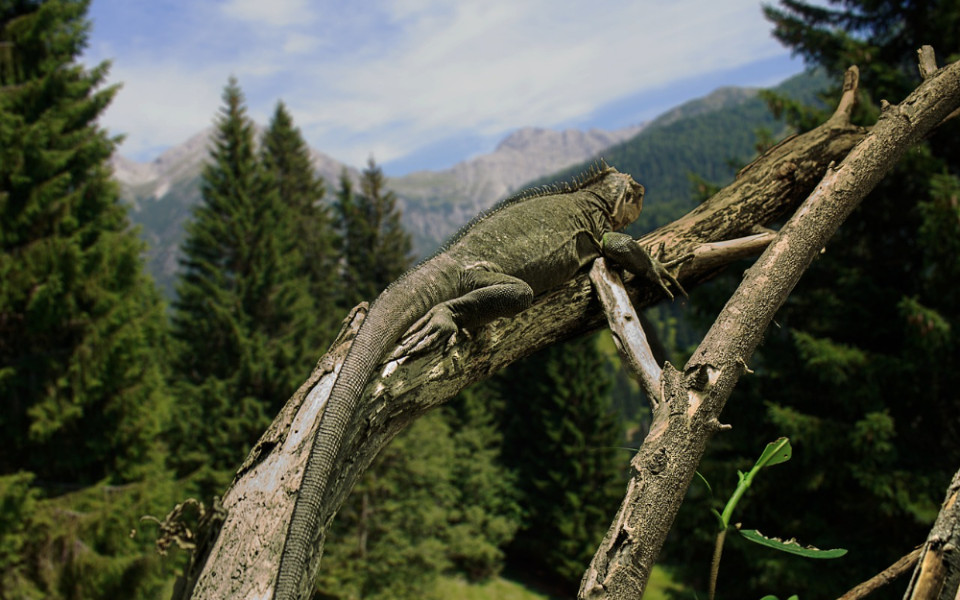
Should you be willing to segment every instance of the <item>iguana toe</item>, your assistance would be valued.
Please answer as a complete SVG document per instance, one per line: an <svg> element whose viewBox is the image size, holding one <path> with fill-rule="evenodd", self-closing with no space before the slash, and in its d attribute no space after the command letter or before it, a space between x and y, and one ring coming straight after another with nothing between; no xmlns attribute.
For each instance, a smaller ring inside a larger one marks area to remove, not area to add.
<svg viewBox="0 0 960 600"><path fill-rule="evenodd" d="M436 305L410 328L401 340L397 349L393 353L391 357L395 358L404 355L410 355L424 352L441 343L445 343L445 348L450 346L455 340L458 328L449 309L442 305Z"/></svg>

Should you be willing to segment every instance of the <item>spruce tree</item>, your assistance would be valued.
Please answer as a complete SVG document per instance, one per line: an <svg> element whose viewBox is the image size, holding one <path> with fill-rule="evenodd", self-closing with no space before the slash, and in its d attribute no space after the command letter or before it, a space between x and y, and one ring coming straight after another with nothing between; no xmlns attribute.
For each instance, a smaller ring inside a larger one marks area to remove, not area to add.
<svg viewBox="0 0 960 600"><path fill-rule="evenodd" d="M452 475L457 497L448 513L449 529L445 537L447 546L446 553L453 569L473 581L483 580L499 573L504 566L505 556L504 548L513 538L520 524L521 513L515 475L500 461L504 450L504 437L499 425L504 406L504 402L496 384L488 380L464 390L443 409L443 415L450 428L454 450Z"/></svg>
<svg viewBox="0 0 960 600"><path fill-rule="evenodd" d="M324 200L326 188L323 178L316 174L308 147L285 105L280 101L263 139L261 150L262 164L278 189L280 201L288 210L292 223L293 236L302 262L299 272L307 279L309 295L312 301L311 309L318 318L318 325L315 336L323 346L330 341L335 333L334 329L339 323L334 304L339 298L338 257L335 250L338 244L329 209Z"/></svg>
<svg viewBox="0 0 960 600"><path fill-rule="evenodd" d="M353 180L345 166L341 171L339 178L339 185L333 207L335 224L338 231L338 252L341 259L340 271L341 289L339 303L341 310L348 310L361 301L371 301L372 297L364 294L370 290L357 290L360 274L350 261L351 248L356 249L363 247L363 236L361 236L361 226L362 216L357 206L357 197Z"/></svg>
<svg viewBox="0 0 960 600"><path fill-rule="evenodd" d="M727 544L720 575L719 594L735 597L758 597L768 593L832 598L885 568L923 540L942 499L945 487L960 461L960 434L955 416L960 408L955 390L960 383L960 306L955 283L960 267L956 250L960 229L957 195L960 160L957 123L948 123L909 153L852 215L799 283L751 364L754 374L743 378L723 418L735 427L717 440L701 469L723 497L736 483L736 468L747 469L766 442L784 434L793 440L794 459L759 478L742 508L743 521L766 532L826 547L848 547L850 554L830 566L769 553L749 545ZM823 6L790 0L767 10L778 38L838 81L847 65L857 64L861 72L860 105L854 117L864 126L876 122L881 98L897 103L920 82L915 49L932 43L943 60L956 60L960 41L960 15L954 2L885 2L849 1ZM681 537L692 540L693 521L700 520L702 542L666 547L672 562L683 566L687 582L706 576L713 517L701 506L696 517L688 504L681 509ZM798 128L810 127L828 114L772 97L773 108L784 111ZM881 591L877 597L900 597L905 583ZM705 306L706 315L715 315L724 300ZM825 95L835 102L840 90ZM685 571L699 564L699 573Z"/></svg>
<svg viewBox="0 0 960 600"><path fill-rule="evenodd" d="M131 230L108 164L116 142L94 123L117 91L116 86L96 91L107 75L107 63L88 71L73 62L86 42L85 2L55 2L47 4L21 3L3 10L0 33L10 60L3 68L0 92L0 232L2 247L0 258L0 365L0 397L5 398L0 424L6 447L0 458L2 472L25 468L47 481L76 485L111 477L119 481L135 479L154 448L158 430L151 412L163 414L165 402L157 350L162 347L164 330L162 305L139 260L142 245Z"/></svg>
<svg viewBox="0 0 960 600"><path fill-rule="evenodd" d="M397 198L393 192L386 189L386 179L380 168L371 157L360 181L360 194L356 193L347 173L341 175L341 185L336 204L337 215L343 239L341 251L344 259L345 270L344 277L349 290L344 297L345 307L350 307L362 301L372 301L381 290L391 283L411 265L412 242L409 235L403 228L400 219L401 215L396 206Z"/></svg>
<svg viewBox="0 0 960 600"><path fill-rule="evenodd" d="M255 127L246 114L243 95L233 77L225 88L210 160L202 175L203 202L196 208L184 247L184 257L173 318L173 331L177 344L174 376L182 395L177 457L182 471L208 466L221 474L215 481L224 481L285 401L307 375L311 364L316 358L314 318L291 219L291 208L282 203L274 172L262 168L255 151Z"/></svg>
<svg viewBox="0 0 960 600"><path fill-rule="evenodd" d="M508 562L525 571L536 573L557 586L556 591L564 596L575 596L582 575L615 513L623 492L623 456L616 448L622 444L623 432L613 413L610 393L611 379L594 337L584 337L551 347L506 369L496 377L505 403L503 416L504 446L502 462L514 471L524 516L523 523L513 542L507 548Z"/></svg>
<svg viewBox="0 0 960 600"><path fill-rule="evenodd" d="M102 88L108 69L107 62L88 70L76 62L88 39L87 1L55 0L0 2L0 397L3 403L0 413L0 591L4 597L86 598L151 597L162 582L149 539L129 539L142 513L159 512L169 504L170 480L163 467L167 452L159 437L168 422L170 399L164 387L166 319L158 293L144 271L141 243L132 231L108 162L118 142L95 123L117 92L117 86Z"/></svg>

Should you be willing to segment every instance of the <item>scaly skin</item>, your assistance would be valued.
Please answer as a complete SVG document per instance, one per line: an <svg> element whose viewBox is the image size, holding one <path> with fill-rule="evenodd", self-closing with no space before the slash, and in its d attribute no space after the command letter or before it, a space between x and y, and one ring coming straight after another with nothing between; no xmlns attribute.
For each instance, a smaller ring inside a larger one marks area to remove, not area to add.
<svg viewBox="0 0 960 600"><path fill-rule="evenodd" d="M672 298L669 285L682 289L672 275L629 236L613 232L636 220L642 207L643 188L628 175L603 166L568 188L523 195L510 199L464 228L442 251L412 269L385 290L370 307L331 390L306 466L285 542L274 592L274 600L308 599L312 594L313 578L309 570L311 555L319 550L320 510L328 481L341 449L342 437L358 407L365 387L380 363L398 343L393 356L418 353L440 345L451 346L460 330L477 328L497 318L513 316L530 306L534 297L572 278L580 269L603 255L628 270L648 278Z"/></svg>

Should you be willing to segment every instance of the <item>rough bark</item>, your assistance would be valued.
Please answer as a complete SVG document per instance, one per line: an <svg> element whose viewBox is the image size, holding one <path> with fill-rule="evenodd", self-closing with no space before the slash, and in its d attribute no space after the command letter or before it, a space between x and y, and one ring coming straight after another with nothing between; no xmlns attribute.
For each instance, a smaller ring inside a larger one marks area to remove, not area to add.
<svg viewBox="0 0 960 600"><path fill-rule="evenodd" d="M452 398L459 390L550 344L603 327L605 318L585 273L567 284L537 299L533 307L512 319L499 320L445 354L430 354L411 360L388 361L368 385L359 411L343 439L344 455L354 459L338 466L325 502L324 514L334 514L380 450L400 431L420 415ZM195 557L181 588L183 598L269 598L309 445L337 371L365 312L361 305L349 315L340 336L312 374L290 400L249 455L221 501L227 516L207 551ZM812 190L830 163L841 160L865 135L843 119L833 119L811 132L785 140L742 171L736 181L688 215L640 239L648 248L663 246L662 260L681 257L705 245L743 237L789 213ZM676 463L667 460L671 478L658 465L669 456L657 452L634 461L634 465L667 482L677 506L687 483L684 476L675 477ZM687 289L715 273L725 259L704 251L682 266L678 276ZM750 356L741 349L739 354L700 356L702 374L710 375L718 368L725 383L743 367L735 358ZM642 307L660 299L658 293L625 279L634 305ZM660 410L652 437L661 437L667 416ZM651 537L644 555L655 557L662 539ZM694 447L687 462L691 476L698 456ZM630 527L617 529L625 540L635 541ZM700 452L708 434L705 430L696 432ZM681 375L670 369L675 389L679 390ZM703 405L717 411L714 392ZM615 538L603 547L613 550L624 545ZM637 597L636 586L626 595L605 597ZM911 122L904 106L899 118ZM659 527L665 533L672 515ZM650 503L651 510L659 510L659 503ZM632 562L633 551L622 556Z"/></svg>
<svg viewBox="0 0 960 600"><path fill-rule="evenodd" d="M627 600L641 597L650 573L710 437L720 428L719 415L771 320L810 263L850 213L911 145L924 136L960 105L960 62L931 73L911 95L898 105L889 107L869 133L836 168L828 168L826 175L751 268L681 373L667 362L660 378L664 396L654 411L650 433L631 463L632 472L624 501L582 581L579 597L594 600ZM833 119L843 120L850 109L844 100ZM847 71L852 81L847 90L854 88L856 71Z"/></svg>
<svg viewBox="0 0 960 600"><path fill-rule="evenodd" d="M954 600L960 596L960 500L960 471L958 471L949 486L940 512L921 550L920 556L903 600Z"/></svg>

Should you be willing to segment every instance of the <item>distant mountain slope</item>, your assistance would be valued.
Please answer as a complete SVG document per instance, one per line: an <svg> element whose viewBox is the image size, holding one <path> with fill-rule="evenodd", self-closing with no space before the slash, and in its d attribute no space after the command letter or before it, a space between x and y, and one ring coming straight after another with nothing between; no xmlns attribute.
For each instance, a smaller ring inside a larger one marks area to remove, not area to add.
<svg viewBox="0 0 960 600"><path fill-rule="evenodd" d="M674 220L694 207L692 173L711 183L724 185L732 181L736 171L756 155L757 133L764 128L777 140L786 133L785 125L773 117L756 89L722 88L705 97L686 103L666 113L649 124L639 136L605 150L603 156L607 163L633 175L646 189L643 211L639 220L628 230L636 235ZM829 84L821 73L805 73L787 80L772 90L810 104L817 101L816 95ZM588 167L592 161L585 162L533 181L529 185L543 185L551 182L568 180Z"/></svg>

